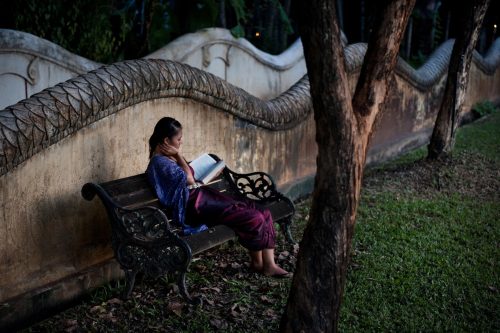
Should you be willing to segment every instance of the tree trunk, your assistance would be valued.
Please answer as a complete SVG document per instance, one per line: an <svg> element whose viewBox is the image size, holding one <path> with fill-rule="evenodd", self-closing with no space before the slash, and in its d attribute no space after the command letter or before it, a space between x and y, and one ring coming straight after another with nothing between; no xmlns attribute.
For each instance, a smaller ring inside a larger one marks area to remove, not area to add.
<svg viewBox="0 0 500 333"><path fill-rule="evenodd" d="M219 9L218 18L218 22L219 26L223 28L227 28L226 18L225 1L226 0L218 0Z"/></svg>
<svg viewBox="0 0 500 333"><path fill-rule="evenodd" d="M387 86L396 63L400 43L415 0L383 1L384 11L371 37L353 100L349 86L334 2L327 0L317 0L309 2L302 2L300 28L307 68L309 75L316 127L316 138L318 146L317 171L310 218L303 237L291 290L280 328L281 332L336 332L342 295L345 282L348 262L367 148L374 121L382 106L387 92Z"/></svg>
<svg viewBox="0 0 500 333"><path fill-rule="evenodd" d="M136 59L141 57L150 52L149 47L149 36L153 14L153 10L158 0L135 0L135 7L136 11L132 23L132 28L125 44L124 53L125 59Z"/></svg>
<svg viewBox="0 0 500 333"><path fill-rule="evenodd" d="M289 33L290 33L286 26L286 24L282 21L284 20L279 20L278 39L279 37L277 45L279 46L278 49L279 53L283 52L287 47L287 42ZM288 18L289 20L290 18L290 14L291 0L284 0L283 7L283 9ZM291 23L286 23L289 24Z"/></svg>
<svg viewBox="0 0 500 333"><path fill-rule="evenodd" d="M410 17L409 22L407 29L406 48L405 55L406 57L406 61L409 61L411 56L411 48L413 28L413 18Z"/></svg>
<svg viewBox="0 0 500 333"><path fill-rule="evenodd" d="M448 157L451 153L454 146L456 130L458 127L468 82L470 65L475 45L477 41L482 23L489 4L491 0L472 0L469 2L460 2L460 8L462 20L463 33L456 39L453 49L448 70L448 75L443 98L436 120L434 128L428 149L428 159L442 159Z"/></svg>
<svg viewBox="0 0 500 333"><path fill-rule="evenodd" d="M336 9L338 16L338 20L340 29L343 31L344 31L344 19L343 0L337 0L336 2L337 6Z"/></svg>
<svg viewBox="0 0 500 333"><path fill-rule="evenodd" d="M361 42L365 42L366 40L366 33L365 29L366 23L365 6L365 2L366 1L362 0L360 2L360 36Z"/></svg>
<svg viewBox="0 0 500 333"><path fill-rule="evenodd" d="M431 50L434 50L436 42L435 40L436 38L437 23L437 19L439 15L439 7L441 6L441 2L439 1L435 1L434 3L434 7L432 13L432 17L431 34L430 39L431 43Z"/></svg>

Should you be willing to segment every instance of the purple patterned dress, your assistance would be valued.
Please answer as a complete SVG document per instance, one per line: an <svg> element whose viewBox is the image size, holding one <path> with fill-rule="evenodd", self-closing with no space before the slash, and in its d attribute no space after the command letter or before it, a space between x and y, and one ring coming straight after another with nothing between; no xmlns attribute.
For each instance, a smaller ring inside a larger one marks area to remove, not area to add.
<svg viewBox="0 0 500 333"><path fill-rule="evenodd" d="M270 210L259 211L253 201L237 199L205 186L189 190L186 185L186 174L175 162L163 156L155 155L151 159L146 171L149 180L155 190L160 201L167 209L171 209L174 220L181 225L187 234L198 232L205 229L204 225L212 226L220 224L226 225L235 231L242 246L252 251L274 248L276 235ZM189 221L189 225L184 224L185 220Z"/></svg>

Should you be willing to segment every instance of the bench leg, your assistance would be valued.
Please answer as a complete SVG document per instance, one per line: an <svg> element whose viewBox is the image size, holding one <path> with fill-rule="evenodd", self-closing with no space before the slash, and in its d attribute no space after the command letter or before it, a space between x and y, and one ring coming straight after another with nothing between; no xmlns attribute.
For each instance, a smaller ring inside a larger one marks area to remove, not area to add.
<svg viewBox="0 0 500 333"><path fill-rule="evenodd" d="M126 285L126 287L123 293L122 298L126 300L127 299L130 297L132 291L135 284L135 280L137 273L137 271L133 270L125 269Z"/></svg>
<svg viewBox="0 0 500 333"><path fill-rule="evenodd" d="M178 284L179 290L184 299L189 303L193 305L202 305L202 300L201 296L195 297L194 298L190 296L189 292L187 290L186 283L185 279L187 271L181 271L183 272L179 272L178 279Z"/></svg>
<svg viewBox="0 0 500 333"><path fill-rule="evenodd" d="M292 222L290 216L288 219L287 217L284 221L280 222L280 228L283 230L285 238L289 244L296 244L295 240L293 238L290 228L290 226Z"/></svg>
<svg viewBox="0 0 500 333"><path fill-rule="evenodd" d="M191 297L186 287L186 274L192 258L192 254L191 249L187 242L178 237L172 237L172 244L175 249L172 253L171 262L169 266L169 270L170 272L178 274L177 278L177 282L179 289L179 291L184 299L189 303L193 305L199 305L203 303L201 297Z"/></svg>

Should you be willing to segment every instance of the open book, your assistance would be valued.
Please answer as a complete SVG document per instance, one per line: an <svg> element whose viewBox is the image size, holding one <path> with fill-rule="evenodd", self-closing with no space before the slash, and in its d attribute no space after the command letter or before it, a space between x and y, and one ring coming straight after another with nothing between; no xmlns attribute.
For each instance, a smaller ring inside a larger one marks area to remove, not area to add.
<svg viewBox="0 0 500 333"><path fill-rule="evenodd" d="M207 153L204 153L189 163L189 165L193 168L194 172L195 179L201 183L206 184L211 181L214 177L218 175L221 170L225 167L224 161L218 161L218 162Z"/></svg>

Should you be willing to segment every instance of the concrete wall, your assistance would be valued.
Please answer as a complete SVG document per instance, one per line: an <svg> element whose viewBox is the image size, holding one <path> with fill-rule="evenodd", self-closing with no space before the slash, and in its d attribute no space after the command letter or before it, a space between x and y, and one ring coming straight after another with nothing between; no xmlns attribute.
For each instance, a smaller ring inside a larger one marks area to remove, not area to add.
<svg viewBox="0 0 500 333"><path fill-rule="evenodd" d="M184 151L187 158L192 158L205 151L216 153L231 167L240 172L262 170L272 174L282 189L289 191L300 182L314 175L317 150L314 139L315 128L311 110L307 77L301 80L276 99L264 101L208 73L181 64L158 60L137 60L107 66L43 91L0 112L0 327L74 297L110 279L122 276L111 256L109 227L99 200L87 203L80 195L81 186L87 182L100 182L143 172L147 164L147 140L156 121L163 116L175 116L185 125ZM418 72L399 63L391 91L391 97L374 136L368 161L373 163L393 156L427 141L440 102L451 45L447 45ZM486 58L474 56L466 104L470 105L481 100L500 100L500 43L498 40ZM353 89L366 47L357 43L345 49Z"/></svg>
<svg viewBox="0 0 500 333"><path fill-rule="evenodd" d="M367 160L367 164L378 163L390 159L416 148L428 144L439 108L446 82L446 73L454 41L450 40L441 45L431 56L423 66L416 70L400 59L396 69L396 73L385 108L379 118L370 146ZM463 108L464 113L462 116L466 117L475 103L488 100L498 105L500 104L500 72L498 68L500 64L500 39L497 39L484 58L475 51L472 61L468 86Z"/></svg>

